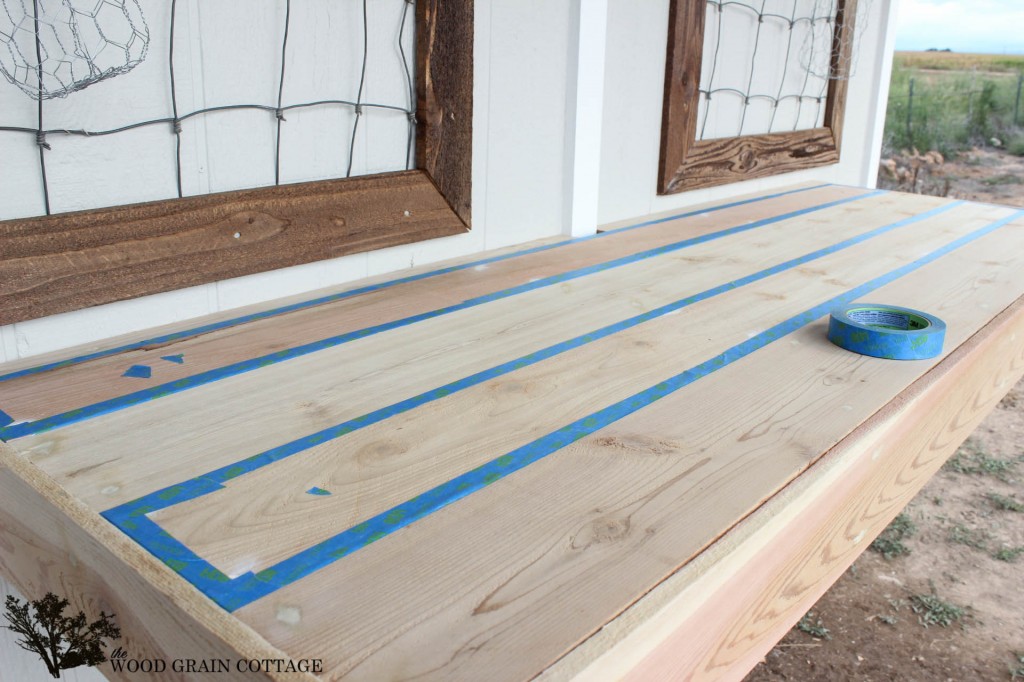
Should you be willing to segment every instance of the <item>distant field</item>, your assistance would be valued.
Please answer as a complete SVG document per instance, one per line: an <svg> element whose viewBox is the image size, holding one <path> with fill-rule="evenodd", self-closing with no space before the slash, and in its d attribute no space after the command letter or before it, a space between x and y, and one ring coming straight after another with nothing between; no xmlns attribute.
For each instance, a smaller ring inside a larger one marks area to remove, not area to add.
<svg viewBox="0 0 1024 682"><path fill-rule="evenodd" d="M899 52L895 54L894 66L898 68L918 70L969 71L1005 72L1024 71L1024 55L1005 55L946 52Z"/></svg>
<svg viewBox="0 0 1024 682"><path fill-rule="evenodd" d="M916 148L923 151L934 149L947 154L979 145L994 144L994 139L1017 155L1024 153L1024 56L935 52L896 52L891 78L884 144L888 151Z"/></svg>

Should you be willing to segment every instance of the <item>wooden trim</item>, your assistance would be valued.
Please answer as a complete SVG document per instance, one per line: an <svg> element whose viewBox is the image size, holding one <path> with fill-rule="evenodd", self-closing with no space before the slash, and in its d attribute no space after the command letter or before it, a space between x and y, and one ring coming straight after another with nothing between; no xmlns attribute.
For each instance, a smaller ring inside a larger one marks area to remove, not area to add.
<svg viewBox="0 0 1024 682"><path fill-rule="evenodd" d="M811 130L696 141L700 82L705 28L706 0L671 0L659 170L659 194L669 194L784 173L838 162L848 80L844 77L830 80L827 94L824 127ZM839 0L833 43L832 69L835 74L850 61L857 0Z"/></svg>
<svg viewBox="0 0 1024 682"><path fill-rule="evenodd" d="M473 49L473 0L417 2L417 170L238 191L33 218L0 221L0 326L92 306L345 255L462 233L469 229L471 214Z"/></svg>
<svg viewBox="0 0 1024 682"><path fill-rule="evenodd" d="M90 306L329 258L464 232L465 227L423 170L217 194L0 223L0 325Z"/></svg>
<svg viewBox="0 0 1024 682"><path fill-rule="evenodd" d="M417 31L417 152L418 166L425 170L454 211L469 228L471 222L471 190L473 90L473 31L474 19L473 0L422 0L416 4Z"/></svg>

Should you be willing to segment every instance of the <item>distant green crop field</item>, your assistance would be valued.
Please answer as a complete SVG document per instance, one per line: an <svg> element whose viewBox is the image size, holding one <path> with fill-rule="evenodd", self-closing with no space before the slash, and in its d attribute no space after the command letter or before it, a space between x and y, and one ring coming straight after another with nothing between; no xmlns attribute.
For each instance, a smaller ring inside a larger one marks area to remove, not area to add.
<svg viewBox="0 0 1024 682"><path fill-rule="evenodd" d="M1003 55L944 52L904 52L900 51L895 53L894 67L904 69L955 71L972 71L1007 72L1024 71L1024 55Z"/></svg>
<svg viewBox="0 0 1024 682"><path fill-rule="evenodd" d="M1024 123L1024 55L993 55L935 52L896 52L889 93L884 145L888 151L917 148L921 151L938 150L946 154L997 139L1002 143L1019 145L1022 138L1020 126Z"/></svg>

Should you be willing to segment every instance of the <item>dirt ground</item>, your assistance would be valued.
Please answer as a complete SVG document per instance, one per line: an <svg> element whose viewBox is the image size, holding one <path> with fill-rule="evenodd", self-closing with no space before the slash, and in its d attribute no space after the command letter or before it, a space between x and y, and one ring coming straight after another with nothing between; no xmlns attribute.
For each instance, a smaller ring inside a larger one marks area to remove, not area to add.
<svg viewBox="0 0 1024 682"><path fill-rule="evenodd" d="M1024 680L1024 381L1020 382L881 536L748 676L746 682L839 680L862 681L989 681ZM918 174L926 192L979 201L1024 206L1024 159L991 149L972 151ZM883 170L881 185L892 187L897 183Z"/></svg>

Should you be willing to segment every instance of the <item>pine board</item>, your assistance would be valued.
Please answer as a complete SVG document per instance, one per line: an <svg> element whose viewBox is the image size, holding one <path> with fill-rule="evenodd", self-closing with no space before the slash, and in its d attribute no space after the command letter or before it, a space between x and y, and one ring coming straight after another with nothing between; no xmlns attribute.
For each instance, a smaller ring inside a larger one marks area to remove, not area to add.
<svg viewBox="0 0 1024 682"><path fill-rule="evenodd" d="M275 351L455 305L455 309L38 433L7 439L2 472L13 494L0 501L0 512L20 524L31 494L66 499L75 511L49 511L52 526L68 525L67 540L26 522L17 561L0 542L0 569L22 590L60 581L94 607L117 581L130 581L135 591L177 595L162 616L158 596L145 596L147 612L138 614L146 650L187 655L198 646L237 653L247 647L324 660L325 679L568 679L740 677L869 542L1023 371L1024 218L1010 208L823 186L675 218L481 264L473 258L442 274L183 338L157 348L137 348L0 383L0 408L18 420L46 417ZM536 447L552 434L715 357L728 359L698 380L547 449L537 460L346 553L297 573L223 610L205 585L176 572L100 514L287 446L287 457L226 476L217 489L148 513L146 517L231 581L280 566L505 454ZM785 320L904 265L908 270L864 298L929 310L950 326L943 356L928 361L894 362L848 354L825 341L823 316L742 356L734 350ZM118 376L125 367L179 352L187 359L145 380ZM88 575L68 564L80 551L83 531L98 547ZM346 433L312 441L312 434L375 413ZM954 243L960 246L923 264L914 261ZM170 637L187 620L199 636ZM37 575L35 555L50 557L46 575ZM975 232L997 222L1006 224L975 239ZM563 281L558 275L581 268L592 269Z"/></svg>

